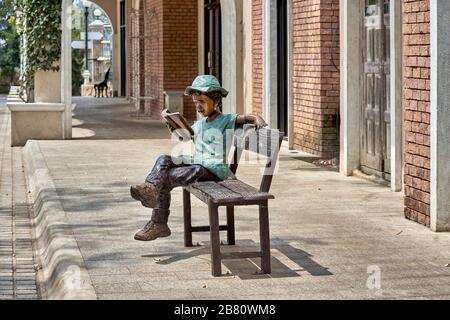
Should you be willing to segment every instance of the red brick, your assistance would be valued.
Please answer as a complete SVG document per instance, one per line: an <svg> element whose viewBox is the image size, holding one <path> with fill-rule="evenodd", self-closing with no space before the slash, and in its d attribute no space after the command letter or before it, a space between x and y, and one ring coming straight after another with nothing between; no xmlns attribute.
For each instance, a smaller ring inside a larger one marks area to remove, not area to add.
<svg viewBox="0 0 450 320"><path fill-rule="evenodd" d="M403 0L403 33L404 37L403 60L405 65L403 75L404 92L403 92L405 143L405 216L410 219L429 226L430 180L430 127L430 110L429 106L430 96L430 49L429 0Z"/></svg>

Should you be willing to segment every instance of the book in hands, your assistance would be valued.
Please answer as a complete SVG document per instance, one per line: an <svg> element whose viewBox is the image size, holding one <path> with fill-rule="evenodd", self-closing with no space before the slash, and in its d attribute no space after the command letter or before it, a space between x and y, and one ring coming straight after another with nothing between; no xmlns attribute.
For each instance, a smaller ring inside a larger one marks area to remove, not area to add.
<svg viewBox="0 0 450 320"><path fill-rule="evenodd" d="M167 109L164 109L161 114L162 118L166 121L168 125L174 129L174 133L181 139L186 140L190 140L191 138L194 134L194 132L192 128L188 123L186 119L178 112L173 113L169 113Z"/></svg>

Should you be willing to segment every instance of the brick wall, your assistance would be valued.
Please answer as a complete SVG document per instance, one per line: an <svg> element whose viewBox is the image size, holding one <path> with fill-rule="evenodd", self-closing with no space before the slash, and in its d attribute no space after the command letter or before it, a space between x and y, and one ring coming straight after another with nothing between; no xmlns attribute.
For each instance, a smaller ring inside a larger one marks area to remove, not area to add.
<svg viewBox="0 0 450 320"><path fill-rule="evenodd" d="M263 105L263 28L262 21L263 17L262 6L262 0L252 0L252 28L253 32L252 41L252 59L253 81L253 98L252 96L253 104L251 109L252 113L258 114L262 116L263 108L262 103Z"/></svg>
<svg viewBox="0 0 450 320"><path fill-rule="evenodd" d="M191 84L193 80L198 74L198 4L197 0L173 0L169 1L164 1L164 14L163 23L164 27L163 50L164 59L163 63L164 67L164 90L179 90L184 91L187 86ZM191 97L185 97L184 102L184 116L190 120L196 120L196 112Z"/></svg>
<svg viewBox="0 0 450 320"><path fill-rule="evenodd" d="M156 0L144 0L146 15L141 18L143 26L140 31L139 49L140 87L141 96L153 96L154 100L144 102L146 114L155 119L160 119L160 113L164 106L164 98L163 91L170 90L178 90L183 91L192 81L198 73L198 33L197 0L174 0L170 1ZM131 25L129 22L128 26L128 72L129 94L133 95L132 80L137 70L133 70L133 55L131 35ZM186 96L184 114L190 120L195 120L197 114L190 98ZM127 1L128 18L131 14L131 1Z"/></svg>
<svg viewBox="0 0 450 320"><path fill-rule="evenodd" d="M338 157L339 149L339 134L338 121L340 84L339 83L339 0L293 0L292 6L293 12L293 67L294 143L295 148L326 158ZM253 110L262 114L263 84L263 34L262 27L263 23L262 0L253 1Z"/></svg>
<svg viewBox="0 0 450 320"><path fill-rule="evenodd" d="M294 147L325 158L338 157L339 148L339 129L337 125L339 106L339 0L293 0L293 40L294 44L293 55L294 68L293 73L294 117Z"/></svg>
<svg viewBox="0 0 450 320"><path fill-rule="evenodd" d="M404 65L403 94L405 140L405 217L428 226L430 225L430 27L429 0L403 0Z"/></svg>

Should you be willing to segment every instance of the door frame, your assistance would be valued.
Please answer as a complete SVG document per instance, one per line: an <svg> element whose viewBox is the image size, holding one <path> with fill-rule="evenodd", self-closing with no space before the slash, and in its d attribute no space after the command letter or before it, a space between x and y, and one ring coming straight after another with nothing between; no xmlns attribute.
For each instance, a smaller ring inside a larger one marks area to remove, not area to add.
<svg viewBox="0 0 450 320"><path fill-rule="evenodd" d="M278 97L277 82L278 76L277 63L278 59L277 48L277 0L263 0L263 116L271 128L278 128ZM288 107L287 105L288 141L289 150L294 148L294 137L293 130L294 126L293 107L293 39L293 33L292 0L287 0L287 62L287 79L288 77L287 99Z"/></svg>
<svg viewBox="0 0 450 320"><path fill-rule="evenodd" d="M441 232L450 231L450 200L448 196L448 191L450 187L450 182L448 178L450 175L450 165L448 160L450 155L450 140L448 134L448 129L450 126L450 111L448 107L450 99L449 89L450 85L450 40L448 36L448 31L450 3L448 0L433 0L430 4L431 68L430 114L431 118L430 131L431 148L430 171L430 226L433 231Z"/></svg>
<svg viewBox="0 0 450 320"><path fill-rule="evenodd" d="M363 46L361 33L363 20L364 0L359 0L359 5L355 5L354 0L340 0L341 60L341 101L340 106L341 122L340 171L347 176L353 175L354 171L359 169L361 164L360 157L360 128L361 104L363 100L362 75L363 66L362 55ZM403 186L403 146L402 77L402 49L402 6L401 1L390 0L391 16L390 20L391 36L390 40L391 68L391 86L390 90L391 114L391 189L396 192L401 191Z"/></svg>

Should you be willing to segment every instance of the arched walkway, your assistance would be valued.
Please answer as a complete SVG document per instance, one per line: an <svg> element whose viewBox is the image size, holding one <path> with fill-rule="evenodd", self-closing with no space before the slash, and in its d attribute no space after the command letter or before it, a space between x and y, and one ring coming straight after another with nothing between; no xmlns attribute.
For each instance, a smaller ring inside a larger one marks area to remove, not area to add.
<svg viewBox="0 0 450 320"><path fill-rule="evenodd" d="M92 0L91 2L100 7L106 15L110 21L113 33L112 40L113 46L111 47L112 51L112 58L111 65L113 72L111 81L114 85L114 89L117 93L121 92L120 84L121 74L121 68L120 64L121 58L120 47L119 22L118 16L119 18L118 2L110 0Z"/></svg>

